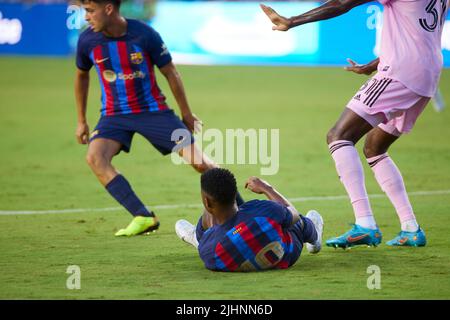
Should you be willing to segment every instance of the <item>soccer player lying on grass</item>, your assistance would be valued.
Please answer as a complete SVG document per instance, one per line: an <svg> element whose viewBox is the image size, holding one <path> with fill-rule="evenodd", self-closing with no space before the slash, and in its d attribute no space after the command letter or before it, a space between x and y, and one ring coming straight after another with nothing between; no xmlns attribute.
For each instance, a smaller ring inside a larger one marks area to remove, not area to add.
<svg viewBox="0 0 450 320"><path fill-rule="evenodd" d="M269 200L254 200L246 202L240 206L236 206L237 187L235 178L231 172L225 169L216 168L207 171L201 175L201 196L205 210L196 227L185 220L178 220L175 227L178 236L198 249L200 257L208 269L219 271L254 271L270 269L285 269L293 265L300 256L304 243L307 243L307 250L312 253L320 252L323 226L323 219L317 211L309 211L306 217L302 216L286 198L266 182L255 177L250 177L246 183L246 188L258 194L264 194Z"/></svg>
<svg viewBox="0 0 450 320"><path fill-rule="evenodd" d="M363 85L349 103L337 122L327 135L327 142L339 176L349 196L356 219L355 224L351 230L338 237L330 239L326 242L328 246L347 248L356 245L377 245L381 243L382 236L374 218L366 190L363 169L355 145L361 138L367 134L364 147L364 154L381 188L387 195L395 208L401 223L401 233L386 244L396 246L424 246L426 242L425 234L418 224L406 191L401 173L387 152L389 148L402 134L407 133L412 129L417 119L436 91L442 67L441 37L449 0L378 0L384 6L382 39L379 58L362 67L359 73L369 74L378 69L378 73ZM370 2L372 0L331 0L316 8L303 14L289 18L282 17L270 7L260 5L273 24L272 30L286 31L294 27L339 16L360 5Z"/></svg>
<svg viewBox="0 0 450 320"><path fill-rule="evenodd" d="M76 134L79 144L89 144L86 160L100 182L112 196L135 217L125 229L118 230L115 236L133 236L157 229L159 222L153 211L149 211L133 191L127 180L111 164L112 158L121 151L129 152L134 133L138 133L145 137L161 154L166 155L174 151L179 153L198 173L217 166L200 151L194 142L190 132L199 129L194 127L201 122L191 111L180 76L172 62L171 56L160 36L154 29L136 20L126 19L120 15L120 0L87 0L82 2L86 12L86 20L91 26L81 34L79 39L76 59L77 69L75 85L78 119ZM94 65L97 72L102 92L101 118L89 138L89 128L86 117L87 101L90 77L88 72ZM169 107L156 82L154 66L157 66L168 82L182 115L182 122ZM184 129L184 138L177 141L172 140L172 133L179 129ZM243 202L238 195L237 200Z"/></svg>

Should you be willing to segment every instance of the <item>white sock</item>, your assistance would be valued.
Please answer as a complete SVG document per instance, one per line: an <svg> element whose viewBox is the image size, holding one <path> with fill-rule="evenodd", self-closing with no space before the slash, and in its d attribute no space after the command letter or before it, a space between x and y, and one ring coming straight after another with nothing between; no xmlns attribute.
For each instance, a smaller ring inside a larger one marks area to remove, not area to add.
<svg viewBox="0 0 450 320"><path fill-rule="evenodd" d="M405 221L401 223L401 230L403 231L410 232L414 232L418 231L419 227L418 223L417 223L416 219L412 219L412 220Z"/></svg>
<svg viewBox="0 0 450 320"><path fill-rule="evenodd" d="M370 216L357 217L356 220L355 224L359 225L362 227L374 230L377 229L377 225L375 220L373 216L372 215Z"/></svg>

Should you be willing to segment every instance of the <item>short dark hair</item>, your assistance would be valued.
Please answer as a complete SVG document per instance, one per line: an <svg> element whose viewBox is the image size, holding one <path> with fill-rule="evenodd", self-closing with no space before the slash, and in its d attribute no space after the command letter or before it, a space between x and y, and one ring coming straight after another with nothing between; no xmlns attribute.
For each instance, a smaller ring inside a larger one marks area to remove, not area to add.
<svg viewBox="0 0 450 320"><path fill-rule="evenodd" d="M121 0L81 0L82 5L83 4L88 2L101 3L111 3L118 8L119 8L121 4Z"/></svg>
<svg viewBox="0 0 450 320"><path fill-rule="evenodd" d="M214 199L214 200L223 205L232 205L236 200L237 191L237 187L236 180L234 176L229 170L221 168L215 168L208 170L201 175L201 189L205 192Z"/></svg>

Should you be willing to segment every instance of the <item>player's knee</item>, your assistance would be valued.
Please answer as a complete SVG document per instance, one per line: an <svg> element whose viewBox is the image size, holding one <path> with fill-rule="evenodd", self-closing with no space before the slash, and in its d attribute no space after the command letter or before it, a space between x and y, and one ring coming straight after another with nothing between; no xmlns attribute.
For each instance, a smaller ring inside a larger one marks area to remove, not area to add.
<svg viewBox="0 0 450 320"><path fill-rule="evenodd" d="M336 128L333 127L333 128L329 130L327 134L326 139L328 145L337 140L339 140L338 133L336 129Z"/></svg>
<svg viewBox="0 0 450 320"><path fill-rule="evenodd" d="M338 127L334 127L328 131L327 136L327 141L328 145L336 141L341 140L349 141L355 144L359 141L359 134L356 132L351 130L347 130L343 128Z"/></svg>
<svg viewBox="0 0 450 320"><path fill-rule="evenodd" d="M104 167L105 161L104 157L100 154L96 153L88 153L86 156L86 161L87 163L91 168L93 170L96 172L101 170Z"/></svg>
<svg viewBox="0 0 450 320"><path fill-rule="evenodd" d="M367 141L366 141L363 148L363 153L366 158L371 158L373 153L373 151L370 145L367 144Z"/></svg>
<svg viewBox="0 0 450 320"><path fill-rule="evenodd" d="M363 149L363 152L366 158L370 158L382 154L386 152L386 150L384 150L375 144L370 141L370 139L366 139Z"/></svg>
<svg viewBox="0 0 450 320"><path fill-rule="evenodd" d="M96 161L95 156L94 154L88 153L85 158L86 162L91 168L95 167L95 165Z"/></svg>

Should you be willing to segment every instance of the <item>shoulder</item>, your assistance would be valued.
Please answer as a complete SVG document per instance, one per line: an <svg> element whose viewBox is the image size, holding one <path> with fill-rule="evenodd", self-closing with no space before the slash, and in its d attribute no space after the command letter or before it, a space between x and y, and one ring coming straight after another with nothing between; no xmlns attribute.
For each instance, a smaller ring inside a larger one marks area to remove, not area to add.
<svg viewBox="0 0 450 320"><path fill-rule="evenodd" d="M79 39L79 43L85 43L94 38L95 36L95 31L94 33L90 27L88 27L80 34Z"/></svg>
<svg viewBox="0 0 450 320"><path fill-rule="evenodd" d="M99 43L101 35L98 33L96 33L89 27L81 33L78 40L78 45L79 49L87 49L87 48L96 46Z"/></svg>
<svg viewBox="0 0 450 320"><path fill-rule="evenodd" d="M149 25L144 22L138 20L132 19L127 19L128 24L129 28L129 36L132 38L138 39L138 43L139 43L141 47L149 51L155 52L159 57L161 52L159 51L164 51L165 47L162 39L158 32Z"/></svg>
<svg viewBox="0 0 450 320"><path fill-rule="evenodd" d="M238 212L240 217L244 218L248 215L255 217L257 216L262 217L272 217L277 216L284 215L286 211L286 207L276 202L268 200L253 200L247 202L240 206Z"/></svg>
<svg viewBox="0 0 450 320"><path fill-rule="evenodd" d="M147 36L151 36L157 34L156 30L146 23L142 21L134 19L127 19L129 31L130 30L139 34L143 34Z"/></svg>

